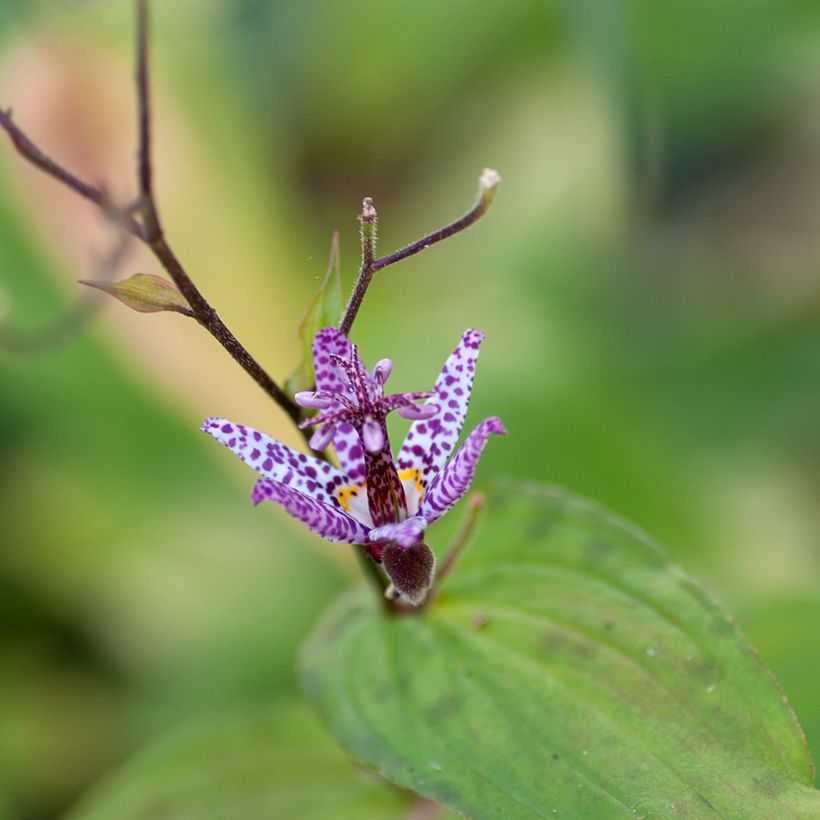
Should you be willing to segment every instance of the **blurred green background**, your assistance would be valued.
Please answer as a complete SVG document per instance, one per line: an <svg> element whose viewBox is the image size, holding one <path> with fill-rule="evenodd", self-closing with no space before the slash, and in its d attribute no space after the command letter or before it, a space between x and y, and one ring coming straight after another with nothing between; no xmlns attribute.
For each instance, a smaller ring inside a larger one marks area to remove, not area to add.
<svg viewBox="0 0 820 820"><path fill-rule="evenodd" d="M599 501L651 533L725 602L782 684L815 751L820 750L820 61L820 5L810 0L695 0L685 3L516 0L506 3L440 2L181 0L154 8L157 184L168 235L200 287L251 351L280 379L297 363L295 326L325 267L332 228L341 229L343 272L349 285L357 267L357 213L366 194L379 208L381 251L389 251L467 210L483 166L498 168L504 179L491 213L473 229L377 277L355 331L366 361L392 356L396 390L428 386L464 327L487 331L469 422L498 413L511 434L487 449L480 475L511 474L560 484ZM0 351L0 818L51 818L137 748L174 727L295 703L296 648L323 607L357 574L346 550L318 543L276 510L250 507L251 473L197 430L204 416L227 415L297 443L282 415L196 324L176 315L136 316L112 301L93 323L35 352ZM47 150L124 199L134 193L130 3L3 0L0 10L0 101ZM0 147L0 315L6 344L48 325L81 297L73 280L91 277L110 240L94 212L21 163L5 142ZM159 268L136 250L120 274Z"/></svg>

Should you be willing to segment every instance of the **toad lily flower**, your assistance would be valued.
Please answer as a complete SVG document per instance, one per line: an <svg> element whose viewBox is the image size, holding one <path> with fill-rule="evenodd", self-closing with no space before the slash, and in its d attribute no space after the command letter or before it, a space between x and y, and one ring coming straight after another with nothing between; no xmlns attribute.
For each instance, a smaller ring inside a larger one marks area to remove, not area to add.
<svg viewBox="0 0 820 820"><path fill-rule="evenodd" d="M302 427L317 426L309 445L321 451L332 442L340 467L292 449L258 431L218 418L208 419L201 429L221 442L264 477L257 481L252 496L254 503L270 499L327 540L363 546L377 563L382 563L392 583L389 594L415 605L422 602L433 579L434 557L422 538L427 526L449 511L469 489L481 454L490 435L506 433L498 417L488 418L476 427L448 463L465 420L482 333L468 329L445 364L432 391L384 395L384 386L393 366L391 360L381 359L369 373L345 335L332 327L318 331L312 346L317 391L296 394L296 400L301 406L318 409L319 414L303 422ZM393 410L414 421L396 458L392 452L384 419Z"/></svg>

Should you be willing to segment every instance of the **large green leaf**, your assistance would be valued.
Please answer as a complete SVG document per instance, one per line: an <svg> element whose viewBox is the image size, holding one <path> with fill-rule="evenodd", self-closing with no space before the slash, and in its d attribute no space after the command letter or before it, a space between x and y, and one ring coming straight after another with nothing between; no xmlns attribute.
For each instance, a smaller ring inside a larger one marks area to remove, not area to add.
<svg viewBox="0 0 820 820"><path fill-rule="evenodd" d="M66 820L271 820L285 818L360 820L364 818L403 818L411 804L406 795L368 773L357 768L324 732L306 708L297 706L265 716L225 720L206 726L181 730L150 748L91 791Z"/></svg>
<svg viewBox="0 0 820 820"><path fill-rule="evenodd" d="M335 606L306 646L302 660L302 683L336 736L359 759L393 781L474 817L511 818L540 816L589 817L820 817L820 798L812 788L813 768L802 732L780 688L722 607L641 533L592 504L555 489L509 485L492 492L479 534L433 604L422 615L386 616L367 589L355 591Z"/></svg>

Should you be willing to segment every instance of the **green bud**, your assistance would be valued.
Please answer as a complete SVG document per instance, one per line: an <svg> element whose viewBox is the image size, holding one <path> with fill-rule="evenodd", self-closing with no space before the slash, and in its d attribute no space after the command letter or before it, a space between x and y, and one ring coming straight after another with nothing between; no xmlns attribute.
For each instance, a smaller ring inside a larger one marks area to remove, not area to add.
<svg viewBox="0 0 820 820"><path fill-rule="evenodd" d="M191 317L193 314L189 305L174 283L158 275L138 273L122 281L113 283L98 281L80 280L80 283L103 291L113 296L133 310L144 313L150 313L164 311L175 311Z"/></svg>

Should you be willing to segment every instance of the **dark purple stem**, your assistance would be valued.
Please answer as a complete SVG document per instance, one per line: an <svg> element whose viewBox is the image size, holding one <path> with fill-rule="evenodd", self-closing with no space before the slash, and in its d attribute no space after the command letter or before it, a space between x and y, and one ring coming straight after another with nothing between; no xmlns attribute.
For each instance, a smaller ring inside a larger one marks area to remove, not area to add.
<svg viewBox="0 0 820 820"><path fill-rule="evenodd" d="M375 227L376 213L371 198L365 199L362 216L362 263L357 281L339 328L345 335L349 334L369 286L375 273L380 270L421 252L429 247L466 229L483 216L489 208L492 201L495 189L500 179L494 171L485 171L481 179L481 192L478 201L470 211L454 222L421 238L415 242L381 258L375 259ZM365 213L372 210L373 234L373 241L368 247L365 238Z"/></svg>
<svg viewBox="0 0 820 820"><path fill-rule="evenodd" d="M61 166L49 157L29 139L27 135L13 122L11 110L0 110L0 126L8 135L18 154L42 171L61 182L69 188L107 213L115 217L116 221L137 238L144 239L143 229L140 223L124 209L120 209L112 205L104 191L82 180Z"/></svg>
<svg viewBox="0 0 820 820"><path fill-rule="evenodd" d="M138 174L145 234L144 239L190 305L196 320L211 333L229 353L288 415L297 424L300 417L299 408L281 389L231 332L192 281L165 239L154 197L150 147L151 128L148 63L148 0L137 0L137 83L139 143L138 160Z"/></svg>
<svg viewBox="0 0 820 820"><path fill-rule="evenodd" d="M340 330L348 336L354 320L360 308L374 272L377 224L377 213L373 205L372 199L368 197L363 200L362 214L358 217L361 225L360 231L361 239L362 256L359 274L348 304L345 314L340 325Z"/></svg>
<svg viewBox="0 0 820 820"><path fill-rule="evenodd" d="M230 331L190 278L164 237L154 196L150 148L151 124L149 100L148 43L148 0L136 0L137 34L137 64L136 69L139 137L138 164L138 177L140 197L136 208L121 208L112 204L103 190L80 179L46 155L13 122L10 111L0 111L0 128L6 131L18 153L29 162L98 207L115 222L147 245L190 305L193 316L222 346L232 357L287 414L295 423L299 421L300 410ZM142 223L133 216L132 210L140 212Z"/></svg>

